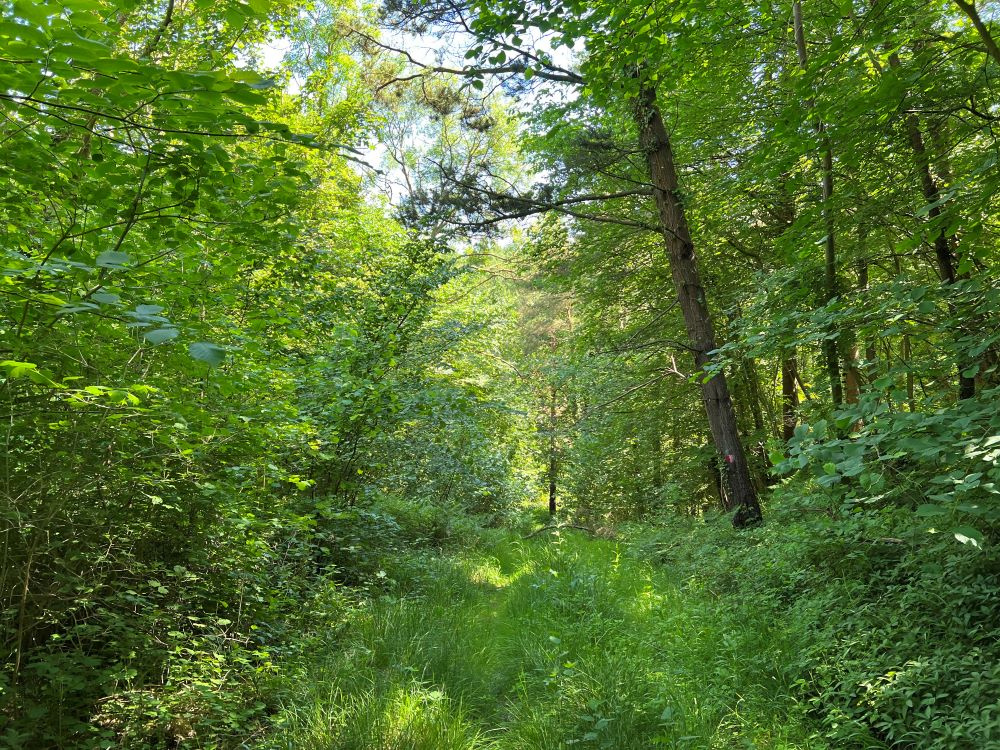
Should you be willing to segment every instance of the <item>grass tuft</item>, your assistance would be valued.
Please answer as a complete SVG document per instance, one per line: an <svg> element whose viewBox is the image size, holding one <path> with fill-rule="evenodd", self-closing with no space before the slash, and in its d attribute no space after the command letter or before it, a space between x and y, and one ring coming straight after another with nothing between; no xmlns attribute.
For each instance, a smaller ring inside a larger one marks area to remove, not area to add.
<svg viewBox="0 0 1000 750"><path fill-rule="evenodd" d="M360 610L345 631L314 652L279 720L279 732L265 745L270 748L425 750L552 750L556 748L822 748L791 696L794 671L787 668L798 646L779 624L764 617L737 623L723 601L708 592L681 591L685 582L672 580L669 571L626 556L615 542L573 535L526 541L505 537L456 557L410 562L434 569L407 578L424 582L421 590L379 600Z"/></svg>

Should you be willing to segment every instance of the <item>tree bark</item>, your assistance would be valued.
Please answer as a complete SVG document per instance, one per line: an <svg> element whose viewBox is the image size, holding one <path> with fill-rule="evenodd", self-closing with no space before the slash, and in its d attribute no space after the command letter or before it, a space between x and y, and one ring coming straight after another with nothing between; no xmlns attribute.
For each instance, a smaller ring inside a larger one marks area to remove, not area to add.
<svg viewBox="0 0 1000 750"><path fill-rule="evenodd" d="M912 413L916 411L916 407L914 387L914 370L911 360L912 354L909 334L905 333L901 337L900 350L900 360L906 369L906 389L908 410ZM899 256L895 254L894 263L897 279L902 279L902 267ZM891 371L891 362L889 356L891 349L891 344L887 341L886 354L886 372ZM888 399L891 412L891 394Z"/></svg>
<svg viewBox="0 0 1000 750"><path fill-rule="evenodd" d="M824 242L824 301L829 304L838 294L836 239L836 223L832 203L834 191L833 159L832 146L823 121L817 116L814 122L814 128L820 139L822 154L822 209L826 234ZM822 344L825 357L831 392L831 398L834 408L838 408L842 403L844 398L841 377L838 346L835 334L837 326L830 326L834 329ZM793 4L793 26L799 65L804 72L808 67L808 54L806 45L801 3L797 0ZM805 104L811 109L816 105L810 98Z"/></svg>
<svg viewBox="0 0 1000 750"><path fill-rule="evenodd" d="M655 501L653 504L656 510L660 510L660 500L663 495L664 475L663 450L664 435L661 420L655 419L651 425L650 446L652 451L653 467L653 488L655 492L653 497ZM654 395L655 403L661 404L662 380L654 386ZM639 509L640 515L649 509L649 503L641 502Z"/></svg>
<svg viewBox="0 0 1000 750"><path fill-rule="evenodd" d="M696 262L695 252L678 187L678 178L670 140L657 105L655 89L647 83L641 86L634 112L642 147L646 155L653 192L676 293L683 316L696 366L702 371L712 364L711 351L717 349L713 326ZM726 487L724 506L726 510L737 510L732 522L739 528L760 521L761 513L756 490L752 481L743 445L738 430L735 411L725 375L720 371L701 384L702 395L714 444L724 463Z"/></svg>
<svg viewBox="0 0 1000 750"><path fill-rule="evenodd" d="M955 0L956 4L963 10L972 22L984 44L989 54L998 63L1000 63L1000 48L981 18L975 6L974 0Z"/></svg>
<svg viewBox="0 0 1000 750"><path fill-rule="evenodd" d="M798 398L798 393L796 385L797 369L797 363L794 348L782 360L782 438L786 442L792 439L797 422Z"/></svg>
<svg viewBox="0 0 1000 750"><path fill-rule="evenodd" d="M856 340L852 340L847 348L847 352L845 358L846 365L845 370L845 397L846 403L855 405L859 403L861 387L861 376L858 364L861 357L859 345Z"/></svg>
<svg viewBox="0 0 1000 750"><path fill-rule="evenodd" d="M757 457L757 465L751 473L757 487L762 487L766 485L767 474L770 464L764 442L767 434L762 405L763 399L757 371L756 363L753 358L743 357L741 362L746 390L746 406L751 415L754 429L754 441L752 451Z"/></svg>
<svg viewBox="0 0 1000 750"><path fill-rule="evenodd" d="M850 405L857 405L860 401L863 379L861 368L861 351L856 330L848 327L844 332L845 345L844 350L844 372L845 402ZM867 263L863 262L859 264L857 289L862 295L866 290L868 285L867 274ZM864 423L860 419L854 424L857 429Z"/></svg>
<svg viewBox="0 0 1000 750"><path fill-rule="evenodd" d="M940 189L930 170L930 158L927 152L917 115L909 111L905 117L905 128L921 183L923 199L932 207L928 210L928 218L935 230L934 247L939 275L943 284L947 286L953 285L958 279L952 245L941 224ZM960 359L957 364L959 383L958 399L971 398L975 396L975 377L969 377L963 374L970 364ZM893 53L889 55L889 66L897 71L902 65L897 53Z"/></svg>
<svg viewBox="0 0 1000 750"><path fill-rule="evenodd" d="M869 264L867 256L867 230L859 232L861 242L861 258L858 265L858 285L863 295L867 297L870 285ZM866 342L865 349L865 359L864 376L870 380L877 367L877 353L875 337L871 335Z"/></svg>
<svg viewBox="0 0 1000 750"><path fill-rule="evenodd" d="M557 466L555 433L556 429L556 388L553 384L550 389L549 414L548 469L548 504L550 517L557 513Z"/></svg>
<svg viewBox="0 0 1000 750"><path fill-rule="evenodd" d="M916 407L914 383L914 369L912 361L912 355L910 338L908 334L904 334L902 338L900 356L906 368L906 384L907 404L908 410L912 413L917 411Z"/></svg>

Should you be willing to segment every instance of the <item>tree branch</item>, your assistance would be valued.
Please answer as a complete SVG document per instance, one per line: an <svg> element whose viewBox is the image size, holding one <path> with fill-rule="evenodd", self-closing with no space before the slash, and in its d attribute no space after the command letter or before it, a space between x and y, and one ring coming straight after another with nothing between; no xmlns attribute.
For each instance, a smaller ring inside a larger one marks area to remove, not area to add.
<svg viewBox="0 0 1000 750"><path fill-rule="evenodd" d="M168 0L168 3L164 18L157 28L155 35L145 47L142 51L140 57L147 58L155 51L161 40L163 35L171 23L175 6L175 0Z"/></svg>
<svg viewBox="0 0 1000 750"><path fill-rule="evenodd" d="M454 75L467 78L474 78L486 75L500 75L512 73L523 73L530 67L524 62L513 62L509 64L490 67L475 67L457 68L433 65L419 61L409 51L385 43L357 29L352 29L353 33L361 37L370 43L386 51L401 55L411 64L428 73L437 73ZM584 79L578 74L544 62L536 56L508 45L503 45L523 56L533 60L539 64L540 68L532 68L532 76L546 80L579 85L584 84ZM392 82L410 80L421 77L421 73L393 80Z"/></svg>
<svg viewBox="0 0 1000 750"><path fill-rule="evenodd" d="M959 7L969 18L973 24L985 45L989 55L998 63L1000 63L1000 49L978 13L973 0L954 0Z"/></svg>
<svg viewBox="0 0 1000 750"><path fill-rule="evenodd" d="M604 223L609 223L659 233L660 227L652 224L618 217L586 213L570 209L569 206L608 200L615 200L632 197L649 197L652 193L651 189L630 190L598 195L575 196L555 201L546 201L529 196L504 194L468 183L452 179L453 184L462 189L484 195L492 201L510 203L521 207L504 213L499 216L474 222L451 221L452 224L474 228L484 228L504 221L517 219L552 211L586 220Z"/></svg>

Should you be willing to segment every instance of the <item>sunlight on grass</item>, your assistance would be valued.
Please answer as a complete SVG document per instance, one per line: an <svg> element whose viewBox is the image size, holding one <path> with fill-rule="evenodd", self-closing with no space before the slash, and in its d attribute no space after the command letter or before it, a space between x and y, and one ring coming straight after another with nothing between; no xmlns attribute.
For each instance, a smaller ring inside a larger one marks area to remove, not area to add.
<svg viewBox="0 0 1000 750"><path fill-rule="evenodd" d="M492 586L496 588L506 588L523 576L533 572L534 568L530 561L508 572L504 572L502 564L497 558L489 558L472 563L469 572L469 579L473 584Z"/></svg>
<svg viewBox="0 0 1000 750"><path fill-rule="evenodd" d="M544 750L606 748L616 750L732 748L820 749L799 726L782 672L783 644L767 623L755 622L738 627L715 596L684 596L668 574L620 554L615 544L570 535L528 543L511 538L451 562L418 598L380 601L355 619L324 661L311 662L305 695L297 697L283 720L286 731L279 748L422 750Z"/></svg>
<svg viewBox="0 0 1000 750"><path fill-rule="evenodd" d="M483 746L479 731L467 717L460 704L449 697L440 689L416 682L379 684L358 690L359 686L316 693L308 705L297 704L296 709L285 717L285 733L266 747L311 750L455 750L472 750ZM346 675L326 675L335 680Z"/></svg>

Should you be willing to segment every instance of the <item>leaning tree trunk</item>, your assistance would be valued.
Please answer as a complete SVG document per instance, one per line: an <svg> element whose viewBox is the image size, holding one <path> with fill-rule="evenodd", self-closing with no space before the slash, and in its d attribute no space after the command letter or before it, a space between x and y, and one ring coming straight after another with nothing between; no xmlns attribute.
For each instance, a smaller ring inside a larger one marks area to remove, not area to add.
<svg viewBox="0 0 1000 750"><path fill-rule="evenodd" d="M646 155L661 230L669 259L673 281L697 367L703 371L713 362L710 353L716 348L713 326L696 263L695 254L683 205L678 192L678 180L670 140L657 105L655 89L645 83L640 90L634 112L642 147ZM732 522L739 527L759 521L761 517L760 507L737 426L737 420L725 375L720 371L701 384L702 395L714 444L722 460L727 484L724 504L727 510L738 509Z"/></svg>

